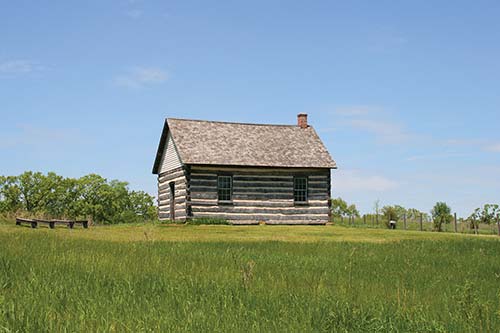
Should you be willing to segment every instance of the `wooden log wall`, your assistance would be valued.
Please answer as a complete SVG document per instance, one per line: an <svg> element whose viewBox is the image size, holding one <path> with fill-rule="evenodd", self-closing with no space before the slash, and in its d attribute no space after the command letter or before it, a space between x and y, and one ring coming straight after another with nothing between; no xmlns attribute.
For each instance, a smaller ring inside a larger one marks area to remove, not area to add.
<svg viewBox="0 0 500 333"><path fill-rule="evenodd" d="M183 167L179 167L167 172L163 173L158 176L158 199L159 219L162 220L171 219L170 214L170 182L175 182L175 220L179 220L181 221L186 219L186 210L187 184L186 171Z"/></svg>
<svg viewBox="0 0 500 333"><path fill-rule="evenodd" d="M295 169L210 167L192 166L190 170L188 186L190 194L189 208L194 218L219 218L226 219L235 224L256 224L262 221L268 224L326 224L329 220L329 212L328 201L330 197L330 169ZM217 196L217 175L233 175L233 189L232 204L226 204L218 203ZM293 198L293 182L294 176L308 176L308 204L295 204Z"/></svg>

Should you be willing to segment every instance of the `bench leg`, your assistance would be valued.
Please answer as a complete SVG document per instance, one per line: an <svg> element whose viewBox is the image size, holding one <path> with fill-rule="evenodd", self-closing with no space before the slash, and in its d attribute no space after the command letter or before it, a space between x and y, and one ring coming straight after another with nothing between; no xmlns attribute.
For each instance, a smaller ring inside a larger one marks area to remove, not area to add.
<svg viewBox="0 0 500 333"><path fill-rule="evenodd" d="M37 228L37 222L31 222L31 227L33 228Z"/></svg>
<svg viewBox="0 0 500 333"><path fill-rule="evenodd" d="M21 226L21 222L20 221L16 221L16 225L19 226Z"/></svg>
<svg viewBox="0 0 500 333"><path fill-rule="evenodd" d="M55 223L54 222L50 222L49 224L49 228L52 229L56 228L55 227Z"/></svg>
<svg viewBox="0 0 500 333"><path fill-rule="evenodd" d="M82 225L83 223L83 228L87 229L88 227L88 222L83 222Z"/></svg>
<svg viewBox="0 0 500 333"><path fill-rule="evenodd" d="M74 224L73 222L69 222L68 225L68 226L71 230L72 228L73 230Z"/></svg>

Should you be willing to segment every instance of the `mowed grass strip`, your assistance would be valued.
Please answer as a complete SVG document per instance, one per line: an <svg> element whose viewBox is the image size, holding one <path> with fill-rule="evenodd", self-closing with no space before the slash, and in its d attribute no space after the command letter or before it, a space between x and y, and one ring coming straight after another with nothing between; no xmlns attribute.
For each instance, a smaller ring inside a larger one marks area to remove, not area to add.
<svg viewBox="0 0 500 333"><path fill-rule="evenodd" d="M449 331L472 332L497 332L500 328L500 243L496 238L354 229L335 227L278 227L128 226L100 227L89 230L43 229L34 230L3 224L0 228L0 331L30 331L43 332L66 331L287 331L371 331L375 332L402 331L422 332Z"/></svg>
<svg viewBox="0 0 500 333"><path fill-rule="evenodd" d="M31 233L44 234L52 234L65 239L86 239L125 242L137 241L214 242L246 242L279 241L304 243L327 242L364 242L379 243L406 240L432 240L459 239L470 237L482 237L492 239L500 239L494 235L474 235L397 230L360 228L353 228L341 226L282 226L272 225L250 226L202 225L160 224L144 224L128 225L96 226L84 231L77 229L73 230L61 225L56 226L56 230L51 230L42 224L37 230L32 230L29 226L19 227L14 227L12 223L5 222L0 224L0 232L10 234Z"/></svg>

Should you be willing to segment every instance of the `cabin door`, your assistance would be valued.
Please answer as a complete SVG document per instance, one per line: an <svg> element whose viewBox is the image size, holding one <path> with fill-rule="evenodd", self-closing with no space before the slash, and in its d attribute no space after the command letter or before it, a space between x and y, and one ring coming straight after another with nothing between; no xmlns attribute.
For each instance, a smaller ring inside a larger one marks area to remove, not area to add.
<svg viewBox="0 0 500 333"><path fill-rule="evenodd" d="M169 183L170 191L170 218L173 222L175 219L175 182L171 182Z"/></svg>

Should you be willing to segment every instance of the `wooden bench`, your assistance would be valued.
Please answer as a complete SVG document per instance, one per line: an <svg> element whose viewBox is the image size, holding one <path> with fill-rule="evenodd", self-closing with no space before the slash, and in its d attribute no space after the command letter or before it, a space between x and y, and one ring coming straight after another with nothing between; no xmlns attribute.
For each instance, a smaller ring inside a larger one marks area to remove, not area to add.
<svg viewBox="0 0 500 333"><path fill-rule="evenodd" d="M20 226L24 223L30 224L32 228L37 228L37 222L35 220L29 219L20 218L16 218L16 225Z"/></svg>
<svg viewBox="0 0 500 333"><path fill-rule="evenodd" d="M75 224L81 224L83 228L87 229L88 227L88 221L86 220L51 220L54 221L56 223L65 224L71 229L73 229Z"/></svg>
<svg viewBox="0 0 500 333"><path fill-rule="evenodd" d="M16 225L20 226L24 223L28 223L30 224L32 228L37 228L39 223L47 224L48 225L50 229L54 229L56 224L63 224L67 225L70 229L73 229L75 224L81 224L83 228L87 229L88 227L88 221L86 220L50 220L34 219L16 218Z"/></svg>
<svg viewBox="0 0 500 333"><path fill-rule="evenodd" d="M49 220L34 219L34 221L37 223L41 223L46 224L48 225L50 229L54 229L55 227L55 221ZM36 226L35 227L36 229Z"/></svg>

